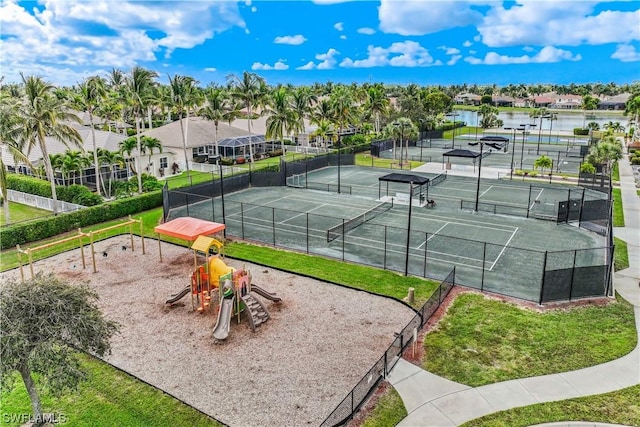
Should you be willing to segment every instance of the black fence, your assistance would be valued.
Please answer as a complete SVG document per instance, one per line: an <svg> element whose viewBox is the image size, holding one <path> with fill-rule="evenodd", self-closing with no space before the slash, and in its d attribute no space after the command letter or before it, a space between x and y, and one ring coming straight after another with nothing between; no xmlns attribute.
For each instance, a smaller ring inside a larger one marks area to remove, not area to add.
<svg viewBox="0 0 640 427"><path fill-rule="evenodd" d="M325 427L342 426L352 419L354 415L383 379L385 379L395 365L405 349L413 342L414 337L422 328L440 306L455 284L455 267L439 285L435 291L410 321L396 337L393 342L381 357L323 422L320 426Z"/></svg>

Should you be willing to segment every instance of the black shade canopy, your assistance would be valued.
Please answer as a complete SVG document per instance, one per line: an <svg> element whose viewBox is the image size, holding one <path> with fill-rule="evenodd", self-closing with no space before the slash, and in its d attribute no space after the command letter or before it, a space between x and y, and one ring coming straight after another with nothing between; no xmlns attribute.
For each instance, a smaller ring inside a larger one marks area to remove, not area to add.
<svg viewBox="0 0 640 427"><path fill-rule="evenodd" d="M459 149L455 149L447 152L443 153L443 156L452 157L473 158L475 158L480 157L480 153L474 151L468 150Z"/></svg>
<svg viewBox="0 0 640 427"><path fill-rule="evenodd" d="M393 182L402 183L411 183L421 185L428 183L430 180L429 178L417 175L396 173L392 173L383 176L379 178L379 181Z"/></svg>

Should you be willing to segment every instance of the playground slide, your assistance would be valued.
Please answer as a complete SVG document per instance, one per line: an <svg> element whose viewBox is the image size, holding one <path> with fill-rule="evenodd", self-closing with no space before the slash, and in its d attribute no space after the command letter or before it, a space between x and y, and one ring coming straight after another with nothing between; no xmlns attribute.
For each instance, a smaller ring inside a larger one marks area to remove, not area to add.
<svg viewBox="0 0 640 427"><path fill-rule="evenodd" d="M223 299L218 315L217 321L214 327L213 334L214 338L219 340L223 340L227 338L229 334L231 319L234 305L235 301L235 297L228 299L227 298Z"/></svg>
<svg viewBox="0 0 640 427"><path fill-rule="evenodd" d="M251 285L251 290L255 292L265 298L274 302L280 302L283 300L282 299L274 294L269 292L262 288L256 285Z"/></svg>
<svg viewBox="0 0 640 427"><path fill-rule="evenodd" d="M191 288L190 286L187 286L179 292L173 295L171 295L171 297L165 301L165 304L172 304L183 298L185 296L190 292Z"/></svg>

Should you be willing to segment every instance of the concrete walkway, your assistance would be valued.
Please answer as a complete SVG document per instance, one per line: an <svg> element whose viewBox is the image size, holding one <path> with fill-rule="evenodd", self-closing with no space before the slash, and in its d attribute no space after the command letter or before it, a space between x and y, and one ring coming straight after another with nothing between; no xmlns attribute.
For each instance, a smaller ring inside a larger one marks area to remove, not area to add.
<svg viewBox="0 0 640 427"><path fill-rule="evenodd" d="M632 169L626 156L620 163L620 175L626 227L614 229L614 235L626 241L628 245L630 268L614 273L614 288L621 296L634 305L636 328L639 336L638 345L632 352L616 360L584 369L562 373L502 382L474 388L450 381L430 373L400 358L387 379L400 394L409 415L397 425L399 426L426 427L430 426L441 427L456 426L476 418L506 409L609 392L640 384L640 199L637 195ZM564 422L544 425L557 427L564 426L603 426L608 425L590 422Z"/></svg>

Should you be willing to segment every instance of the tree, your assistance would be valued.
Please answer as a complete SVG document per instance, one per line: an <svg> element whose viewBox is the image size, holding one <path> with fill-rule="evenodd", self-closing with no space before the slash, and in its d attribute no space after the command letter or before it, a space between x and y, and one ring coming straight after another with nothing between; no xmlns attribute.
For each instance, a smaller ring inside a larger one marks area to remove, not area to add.
<svg viewBox="0 0 640 427"><path fill-rule="evenodd" d="M535 160L534 163L534 169L536 169L540 168L543 174L545 169L550 169L550 171L553 166L553 162L552 159L547 156L543 155Z"/></svg>
<svg viewBox="0 0 640 427"><path fill-rule="evenodd" d="M53 213L57 214L59 210L53 169L50 162L46 141L46 137L51 137L66 145L72 144L82 149L82 140L77 130L66 123L73 122L80 123L80 119L75 114L68 112L66 102L58 99L52 95L54 87L39 77L21 75L24 84L25 96L19 105L18 112L22 126L20 138L24 139L28 152L37 145L42 153L46 176L50 182L53 201Z"/></svg>
<svg viewBox="0 0 640 427"><path fill-rule="evenodd" d="M376 133L379 133L381 129L381 117L388 114L390 107L390 102L385 93L383 87L379 86L373 86L367 89L364 110L369 112L374 119L374 128Z"/></svg>
<svg viewBox="0 0 640 427"><path fill-rule="evenodd" d="M109 170L108 185L108 191L104 192L110 197L112 194L112 183L115 178L114 174L115 170L114 166L124 167L124 159L121 153L117 151L111 151L104 149L98 149L98 158L101 165L106 164Z"/></svg>
<svg viewBox="0 0 640 427"><path fill-rule="evenodd" d="M332 123L328 120L322 119L317 124L317 128L311 134L317 138L320 138L322 146L326 149L327 147L326 141L331 139L335 135L335 131Z"/></svg>
<svg viewBox="0 0 640 427"><path fill-rule="evenodd" d="M42 403L32 374L37 374L41 387L45 387L57 394L69 389L74 389L85 376L78 359L78 350L102 356L110 351L110 339L117 332L118 324L105 318L96 304L97 294L86 286L72 286L53 276L39 274L26 282L8 281L0 285L0 329L4 332L0 337L0 383L3 389L10 389L15 381L14 372L18 372L30 397L34 418L43 421Z"/></svg>
<svg viewBox="0 0 640 427"><path fill-rule="evenodd" d="M611 173L613 164L618 160L622 158L622 145L614 136L606 136L594 146L591 147L587 156L587 161L595 166L602 166L605 174Z"/></svg>
<svg viewBox="0 0 640 427"><path fill-rule="evenodd" d="M194 78L187 76L175 75L173 78L169 76L170 88L170 102L175 112L177 113L181 131L184 157L187 174L189 174L189 168L187 150L188 127L190 114L191 110L200 103L200 95L196 86L197 82ZM183 124L183 118L185 119Z"/></svg>
<svg viewBox="0 0 640 427"><path fill-rule="evenodd" d="M153 94L154 79L158 76L156 72L136 66L126 78L126 97L134 115L136 127L137 155L135 159L137 164L136 168L138 172L141 170L140 157L142 153L140 137L141 137L141 120L148 104L152 98ZM142 194L142 178L140 173L137 174L138 188L138 192Z"/></svg>
<svg viewBox="0 0 640 427"><path fill-rule="evenodd" d="M498 119L499 109L489 104L482 104L478 110L478 115L482 117L479 122L481 128L485 128L502 127L502 120Z"/></svg>
<svg viewBox="0 0 640 427"><path fill-rule="evenodd" d="M292 129L294 132L297 139L299 133L304 132L306 128L304 118L308 118L311 113L311 109L313 104L317 103L317 96L307 87L299 87L291 92L292 103L292 107L296 115L296 126Z"/></svg>
<svg viewBox="0 0 640 427"><path fill-rule="evenodd" d="M340 141L341 136L346 126L352 124L355 120L355 103L351 91L346 86L337 86L330 96L330 100L331 108L334 114L334 119L339 128L338 141ZM338 148L340 148L340 144L338 144Z"/></svg>
<svg viewBox="0 0 640 427"><path fill-rule="evenodd" d="M15 165L20 161L30 166L29 160L23 153L24 148L18 139L20 132L21 125L19 116L16 113L16 104L8 97L4 96L4 93L0 93L0 187L0 191L2 198L2 203L4 210L5 224L10 224L10 217L8 197L7 176L7 169L2 159L2 151L5 147L13 157Z"/></svg>
<svg viewBox="0 0 640 427"><path fill-rule="evenodd" d="M163 148L161 142L156 138L151 137L147 136L143 136L141 140L141 145L142 153L148 154L148 162L147 167L149 172L151 173L150 167L151 163L151 158L155 149L157 149L159 153L163 153Z"/></svg>
<svg viewBox="0 0 640 427"><path fill-rule="evenodd" d="M266 132L265 136L267 139L280 140L281 146L282 154L285 155L284 138L285 133L288 134L294 129L298 129L297 116L296 112L292 107L290 94L286 88L282 87L272 92L268 100L264 113L268 117L266 121Z"/></svg>
<svg viewBox="0 0 640 427"><path fill-rule="evenodd" d="M99 76L93 76L79 84L79 91L74 100L74 106L80 110L85 111L89 114L89 120L91 129L93 152L93 161L96 184L96 189L99 195L101 194L101 185L100 166L98 161L96 139L94 123L94 115L106 96L106 90L104 82Z"/></svg>
<svg viewBox="0 0 640 427"><path fill-rule="evenodd" d="M200 110L199 114L206 119L214 122L215 128L214 142L215 152L215 156L219 155L218 138L218 128L220 120L226 120L230 112L231 106L228 96L225 90L221 88L209 87L205 92L205 106Z"/></svg>
<svg viewBox="0 0 640 427"><path fill-rule="evenodd" d="M256 74L245 71L241 78L234 74L227 75L227 81L231 89L231 97L242 101L244 106L247 110L246 114L249 137L249 145L250 161L253 162L254 158L251 134L251 125L255 108L261 104L265 96L265 82L263 78Z"/></svg>

